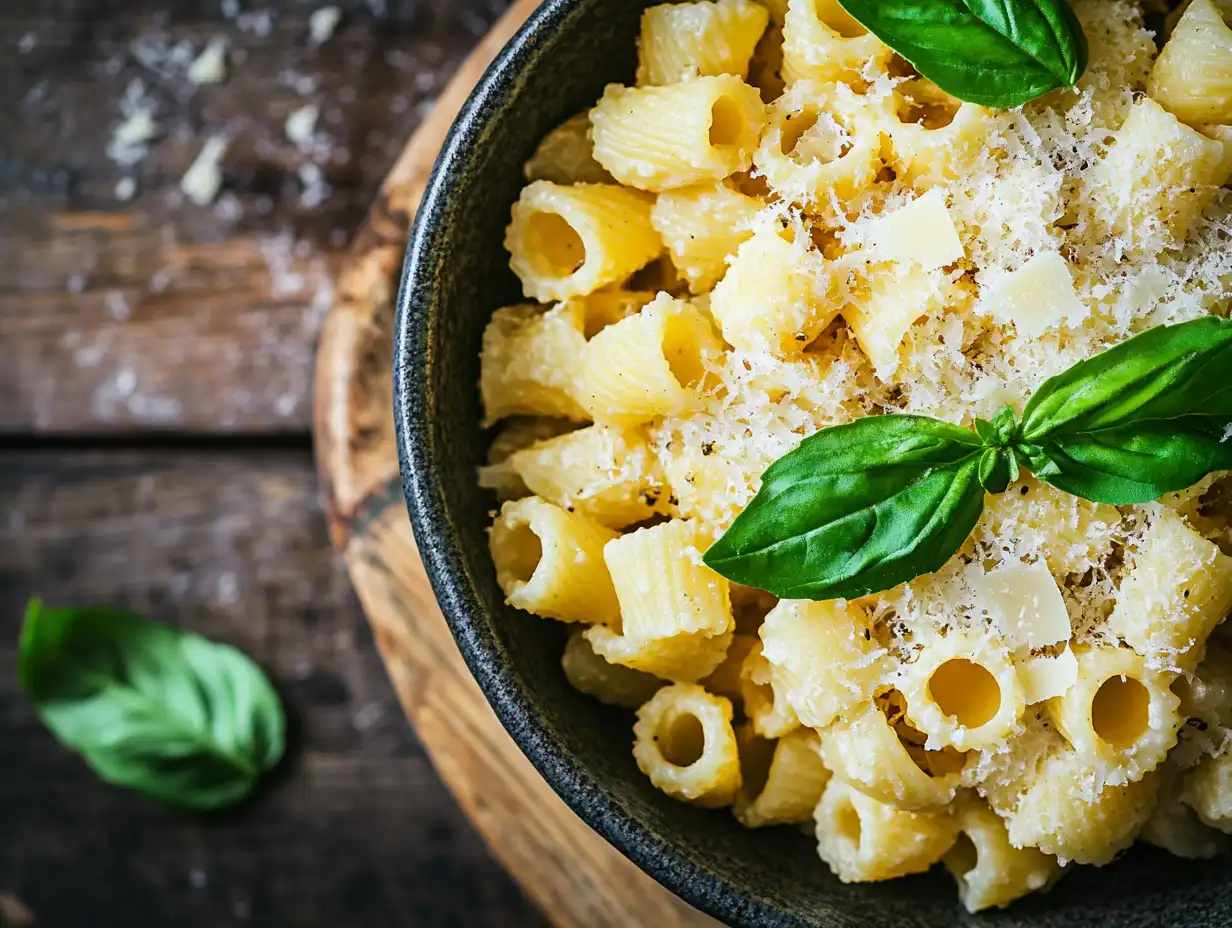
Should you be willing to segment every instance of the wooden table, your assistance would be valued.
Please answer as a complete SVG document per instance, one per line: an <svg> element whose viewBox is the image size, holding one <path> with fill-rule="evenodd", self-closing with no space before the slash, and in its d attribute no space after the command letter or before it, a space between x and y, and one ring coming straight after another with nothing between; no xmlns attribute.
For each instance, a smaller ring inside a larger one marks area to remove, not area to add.
<svg viewBox="0 0 1232 928"><path fill-rule="evenodd" d="M323 521L309 438L313 346L339 260L389 165L460 59L508 3L503 0L333 0L343 19L319 48L310 41L310 18L322 0L39 0L0 4L0 925L76 926L367 925L546 925L492 859L442 786L402 717ZM266 666L286 700L293 731L290 761L250 806L213 818L192 818L100 784L41 728L17 691L14 647L24 601L35 593L57 603L91 602L130 607L235 643ZM178 182L211 136L228 138L219 197L206 207L185 200ZM108 149L118 125L147 105L157 127L147 151ZM226 79L197 86L186 75L194 59L215 36L228 41ZM320 111L314 136L299 145L286 138L285 118L307 104Z"/></svg>

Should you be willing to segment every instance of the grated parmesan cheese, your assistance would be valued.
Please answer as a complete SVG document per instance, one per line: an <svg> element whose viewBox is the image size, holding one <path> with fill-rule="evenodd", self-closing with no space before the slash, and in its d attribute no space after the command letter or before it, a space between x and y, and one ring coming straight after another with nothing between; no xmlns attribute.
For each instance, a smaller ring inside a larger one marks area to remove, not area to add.
<svg viewBox="0 0 1232 928"><path fill-rule="evenodd" d="M1078 324L1087 314L1087 309L1078 298L1067 262L1059 253L1049 252L1034 256L1020 268L991 282L981 303L982 310L1006 323L1012 323L1020 334L1030 337L1037 337L1060 326Z"/></svg>
<svg viewBox="0 0 1232 928"><path fill-rule="evenodd" d="M875 256L883 260L916 263L925 271L935 270L954 263L964 257L964 250L941 189L934 189L899 209L876 219L867 231Z"/></svg>
<svg viewBox="0 0 1232 928"><path fill-rule="evenodd" d="M310 41L313 46L320 46L324 44L332 37L341 17L341 10L335 6L327 6L314 10L309 19L309 27Z"/></svg>
<svg viewBox="0 0 1232 928"><path fill-rule="evenodd" d="M187 72L187 78L191 83L200 85L221 83L224 79L226 71L226 53L229 41L224 37L220 36L212 39L201 53L190 66Z"/></svg>
<svg viewBox="0 0 1232 928"><path fill-rule="evenodd" d="M285 124L285 132L288 138L302 151L309 152L312 148L315 129L319 114L319 109L316 105L308 104L293 111L287 118Z"/></svg>
<svg viewBox="0 0 1232 928"><path fill-rule="evenodd" d="M181 179L180 187L184 194L197 206L206 206L214 201L222 185L222 174L220 162L228 147L228 142L220 137L213 137L206 140L197 158Z"/></svg>

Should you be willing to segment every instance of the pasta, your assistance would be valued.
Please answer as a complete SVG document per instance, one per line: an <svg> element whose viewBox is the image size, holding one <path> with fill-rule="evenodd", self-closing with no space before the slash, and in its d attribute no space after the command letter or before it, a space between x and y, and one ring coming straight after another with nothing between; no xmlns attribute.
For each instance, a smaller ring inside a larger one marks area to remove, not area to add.
<svg viewBox="0 0 1232 928"><path fill-rule="evenodd" d="M929 742L963 751L975 748L988 748L1004 740L1018 722L1026 705L1017 672L1004 653L993 648L973 636L952 634L943 639L925 644L914 663L904 668L899 686L907 703L907 718L913 726L928 736Z"/></svg>
<svg viewBox="0 0 1232 928"><path fill-rule="evenodd" d="M688 187L660 194L651 213L652 222L670 253L674 264L695 294L709 292L724 276L730 259L742 243L753 234L753 222L764 206L760 200L742 193L726 182Z"/></svg>
<svg viewBox="0 0 1232 928"><path fill-rule="evenodd" d="M763 654L760 641L754 640L741 666L740 677L740 691L743 710L757 734L765 738L781 738L801 726L796 712L784 695L775 689L773 669Z"/></svg>
<svg viewBox="0 0 1232 928"><path fill-rule="evenodd" d="M709 675L722 663L734 633L728 583L700 562L699 546L707 545L695 523L676 520L649 528L643 528L607 543L602 552L619 602L621 626L619 635L610 628L593 628L586 634L594 650L610 661L674 681L695 682Z"/></svg>
<svg viewBox="0 0 1232 928"><path fill-rule="evenodd" d="M622 528L666 511L666 499L657 463L642 433L635 428L600 425L592 426L539 442L510 456L509 465L530 492L569 511L580 513L609 528Z"/></svg>
<svg viewBox="0 0 1232 928"><path fill-rule="evenodd" d="M818 754L818 736L810 730L798 729L777 740L768 740L759 735L748 722L736 729L741 769L741 785L733 805L733 812L741 824L751 828L810 821L817 806L829 775Z"/></svg>
<svg viewBox="0 0 1232 928"><path fill-rule="evenodd" d="M840 778L830 778L815 813L820 855L843 882L863 882L885 880L927 870L947 853L957 839L956 823L948 816L906 811L884 804L854 789Z"/></svg>
<svg viewBox="0 0 1232 928"><path fill-rule="evenodd" d="M749 168L765 118L764 108L758 91L734 75L716 75L660 87L631 88L610 84L591 114L596 159L621 183L644 190L663 191L710 181L715 182Z"/></svg>
<svg viewBox="0 0 1232 928"><path fill-rule="evenodd" d="M565 304L546 311L531 305L510 306L498 310L485 330L481 358L480 389L487 425L517 414L555 416L578 420L588 419L587 413L575 395L581 356L586 346L582 313L576 305Z"/></svg>
<svg viewBox="0 0 1232 928"><path fill-rule="evenodd" d="M735 734L732 727L732 707L727 699L709 694L698 686L678 683L663 688L638 710L634 734L635 738L634 755L639 767L657 787L681 800L705 807L727 806L733 802L741 785L741 770Z"/></svg>
<svg viewBox="0 0 1232 928"><path fill-rule="evenodd" d="M1148 85L1149 95L1183 121L1192 125L1204 123L1232 123L1232 31L1221 12L1211 0L1194 0L1185 10L1154 65Z"/></svg>
<svg viewBox="0 0 1232 928"><path fill-rule="evenodd" d="M748 352L764 349L781 356L801 353L835 317L838 307L830 294L829 271L823 258L808 246L802 229L789 225L786 229L774 224L764 224L746 241L739 246L728 271L711 294L711 312L727 342Z"/></svg>
<svg viewBox="0 0 1232 928"><path fill-rule="evenodd" d="M583 112L571 118L545 136L524 169L525 178L530 182L542 180L561 185L584 183L589 184L610 184L614 179L594 158L588 113Z"/></svg>
<svg viewBox="0 0 1232 928"><path fill-rule="evenodd" d="M538 180L526 187L514 208L505 243L511 255L511 267L521 280L525 296L541 301L560 300L590 293L606 285L620 282L658 256L663 245L650 220L651 197L611 184L556 184Z"/></svg>
<svg viewBox="0 0 1232 928"><path fill-rule="evenodd" d="M1075 751L1060 750L1045 762L1006 819L1011 844L1016 847L1033 847L1062 859L1084 864L1104 865L1133 842L1151 815L1157 798L1158 780L1152 773L1135 782L1119 786L1103 785L1090 772L1084 761Z"/></svg>
<svg viewBox="0 0 1232 928"><path fill-rule="evenodd" d="M880 648L866 635L868 618L857 605L838 602L812 602L783 600L771 610L761 627L762 653L771 666L776 692L781 692L794 709L801 722L809 727L821 729L870 698L882 673Z"/></svg>
<svg viewBox="0 0 1232 928"><path fill-rule="evenodd" d="M635 709L648 702L655 693L665 685L665 681L646 673L611 663L596 653L585 637L581 627L575 627L571 632L562 657L562 668L568 682L574 689L591 696L605 704Z"/></svg>
<svg viewBox="0 0 1232 928"><path fill-rule="evenodd" d="M673 84L693 77L727 74L743 78L748 76L750 59L769 21L769 14L765 8L752 0L706 0L702 2L657 5L650 7L643 13L639 46L638 86Z"/></svg>
<svg viewBox="0 0 1232 928"><path fill-rule="evenodd" d="M1145 536L1130 573L1122 585L1120 598L1108 622L1109 628L1141 654L1182 671L1192 671L1201 662L1207 638L1232 608L1232 560L1215 545L1191 529L1181 517L1165 510L1157 515Z"/></svg>
<svg viewBox="0 0 1232 928"><path fill-rule="evenodd" d="M1138 839L1192 860L1232 847L1232 639L1223 623L1232 608L1232 479L1220 473L1151 504L1112 506L1086 501L1023 469L986 507L964 547L936 571L867 597L819 602L785 599L728 581L705 565L704 554L760 490L766 468L820 429L878 415L913 413L983 430L1008 407L1018 415L1046 381L1147 328L1227 313L1232 291L1232 30L1225 0L1185 3L1161 52L1134 0L1072 0L1088 39L1090 64L1076 87L1001 111L951 97L868 32L835 0L697 0L646 7L637 41L638 63L586 110L548 132L525 165L526 184L511 211L505 246L527 302L496 308L483 336L479 380L485 425L496 429L479 481L496 499L489 540L497 584L512 608L569 625L560 670L573 688L617 709L635 710L633 757L653 789L755 828L813 824L821 863L844 882L882 881L943 865L968 912L999 908L1053 885L1071 865L1106 865Z"/></svg>
<svg viewBox="0 0 1232 928"><path fill-rule="evenodd" d="M612 580L604 563L604 546L616 538L616 534L580 515L569 513L540 499L529 497L503 506L490 534L490 549L496 568L498 582L510 605L542 617L567 622L579 622L620 627L621 614Z"/></svg>
<svg viewBox="0 0 1232 928"><path fill-rule="evenodd" d="M708 320L690 304L662 294L637 314L608 327L594 337L577 360L581 362L578 388L584 407L596 421L615 424L638 424L666 414L684 411L697 404L697 390L705 375L707 366L722 350Z"/></svg>
<svg viewBox="0 0 1232 928"><path fill-rule="evenodd" d="M848 14L837 0L789 0L784 20L784 78L789 88L801 79L829 82L858 80L867 76L870 70L883 68L888 64L891 52Z"/></svg>
<svg viewBox="0 0 1232 928"><path fill-rule="evenodd" d="M959 830L958 839L942 860L958 885L960 899L967 910L974 913L988 908L1003 907L1024 894L1048 888L1061 875L1061 868L1056 859L1034 848L1017 848L1011 843L1004 821L982 801L970 795L964 795L956 805L954 812Z"/></svg>
<svg viewBox="0 0 1232 928"><path fill-rule="evenodd" d="M966 755L950 748L932 751L926 750L924 737L900 718L898 724L910 740L904 740L883 711L875 706L850 719L839 719L826 729L821 748L822 759L829 770L862 793L893 807L911 811L945 808L953 799L962 782L963 769L967 761Z"/></svg>
<svg viewBox="0 0 1232 928"><path fill-rule="evenodd" d="M770 106L768 127L754 156L754 164L777 194L796 203L832 207L833 202L849 199L872 185L884 164L882 126L890 113L891 101L858 94L845 84L826 84L810 79L797 82Z"/></svg>
<svg viewBox="0 0 1232 928"><path fill-rule="evenodd" d="M1169 242L1184 240L1202 211L1212 203L1229 174L1229 155L1223 144L1183 124L1148 96L1135 104L1106 156L1097 169L1097 182L1105 199L1104 210L1113 230L1132 239L1151 241L1159 237Z"/></svg>
<svg viewBox="0 0 1232 928"><path fill-rule="evenodd" d="M1139 779L1160 764L1174 745L1181 720L1177 711L1179 700L1170 688L1172 675L1151 670L1137 654L1127 648L1100 647L1077 650L1078 680L1064 694L1050 701L1048 707L1054 723L1070 744L1100 770L1107 782L1117 785Z"/></svg>

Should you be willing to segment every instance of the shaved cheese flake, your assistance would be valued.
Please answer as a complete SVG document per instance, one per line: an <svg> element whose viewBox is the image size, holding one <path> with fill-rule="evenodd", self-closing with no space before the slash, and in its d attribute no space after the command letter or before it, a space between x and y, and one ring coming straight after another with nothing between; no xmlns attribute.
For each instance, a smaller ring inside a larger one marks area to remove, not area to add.
<svg viewBox="0 0 1232 928"><path fill-rule="evenodd" d="M934 189L892 213L876 220L867 234L877 257L891 261L914 262L927 271L950 265L963 258L965 253L942 191Z"/></svg>
<svg viewBox="0 0 1232 928"><path fill-rule="evenodd" d="M310 41L313 46L321 46L332 37L341 17L341 10L335 6L327 6L318 9L310 16L309 23Z"/></svg>
<svg viewBox="0 0 1232 928"><path fill-rule="evenodd" d="M1062 695L1077 681L1078 667L1076 658L1068 647L1056 656L1041 656L1030 659L1017 665L1018 677L1023 689L1026 704L1031 705Z"/></svg>
<svg viewBox="0 0 1232 928"><path fill-rule="evenodd" d="M226 52L228 44L226 37L219 36L211 40L203 51L194 61L187 71L187 78L191 83L199 85L220 83L225 78L226 64Z"/></svg>
<svg viewBox="0 0 1232 928"><path fill-rule="evenodd" d="M1080 323L1089 313L1078 297L1067 261L1057 251L1035 255L1019 269L991 283L981 305L984 312L1008 323L1013 323L1019 332L1028 337L1037 337L1065 322L1072 325Z"/></svg>
<svg viewBox="0 0 1232 928"><path fill-rule="evenodd" d="M307 151L311 149L317 121L319 117L319 108L313 104L308 104L296 110L289 115L285 123L285 131L287 138L291 141L302 151Z"/></svg>
<svg viewBox="0 0 1232 928"><path fill-rule="evenodd" d="M973 579L975 588L989 614L997 624L1005 641L1013 648L1042 648L1070 638L1071 630L1069 616L1060 591L1045 563L1028 564L1017 561L990 573L978 573Z"/></svg>
<svg viewBox="0 0 1232 928"><path fill-rule="evenodd" d="M194 163L182 177L180 185L182 191L194 203L199 206L209 205L215 199L222 184L222 175L220 162L228 147L227 141L219 137L214 137L207 140Z"/></svg>

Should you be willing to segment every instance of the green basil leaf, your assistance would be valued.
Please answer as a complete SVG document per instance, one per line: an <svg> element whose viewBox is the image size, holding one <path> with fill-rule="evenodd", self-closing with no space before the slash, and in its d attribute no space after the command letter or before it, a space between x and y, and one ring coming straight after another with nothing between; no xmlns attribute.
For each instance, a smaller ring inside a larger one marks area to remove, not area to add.
<svg viewBox="0 0 1232 928"><path fill-rule="evenodd" d="M1073 87L1086 69L1088 58L1087 42L1081 26L1066 0L839 0L848 13L942 89L963 100L991 107L1013 108L1062 86Z"/></svg>
<svg viewBox="0 0 1232 928"><path fill-rule="evenodd" d="M20 684L44 722L64 745L78 752L102 779L181 807L207 811L236 803L251 791L262 775L275 766L284 752L285 721L279 698L261 669L238 650L137 616L101 608L47 609L36 599L28 605L19 647Z"/></svg>
<svg viewBox="0 0 1232 928"><path fill-rule="evenodd" d="M1153 422L1059 438L1025 448L1028 465L1038 477L1066 492L1095 502L1113 505L1129 505L1157 500L1165 494L1189 487L1213 471L1232 470L1232 441L1224 441L1225 428L1202 418Z"/></svg>
<svg viewBox="0 0 1232 928"><path fill-rule="evenodd" d="M1018 451L1036 475L1061 489L1093 501L1121 505L1146 502L1192 485L1212 471L1232 469L1232 441L1226 440L1232 418L1232 321L1210 316L1178 325L1155 327L1046 381L1027 404L1019 431Z"/></svg>
<svg viewBox="0 0 1232 928"><path fill-rule="evenodd" d="M976 433L926 417L891 414L818 431L766 470L759 492L722 537L704 554L707 565L733 581L767 590L783 598L824 600L855 597L882 591L940 568L961 547L982 514L985 493L978 479L983 448Z"/></svg>

